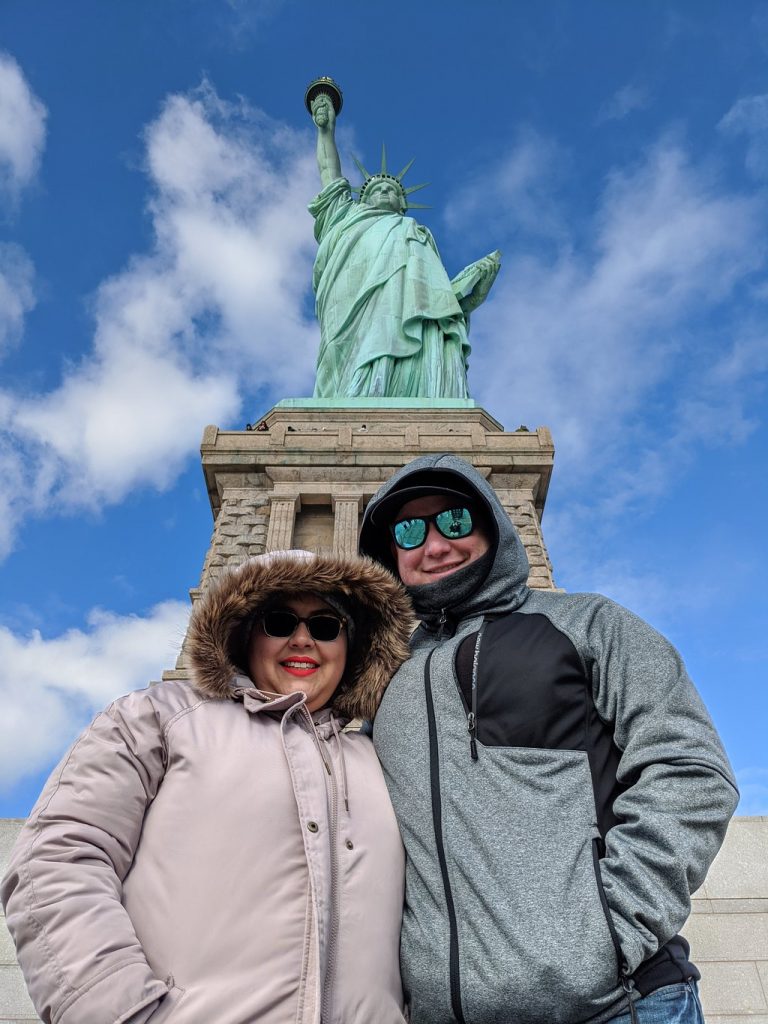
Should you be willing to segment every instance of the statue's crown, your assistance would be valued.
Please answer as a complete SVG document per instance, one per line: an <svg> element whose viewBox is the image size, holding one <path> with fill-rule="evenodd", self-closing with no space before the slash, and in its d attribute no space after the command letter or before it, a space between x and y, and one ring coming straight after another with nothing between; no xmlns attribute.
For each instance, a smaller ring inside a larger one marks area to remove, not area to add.
<svg viewBox="0 0 768 1024"><path fill-rule="evenodd" d="M366 190L374 183L381 180L388 180L396 183L402 195L405 209L428 209L429 207L422 204L416 204L408 202L408 195L425 187L428 183L423 183L406 188L401 181L415 160L411 159L399 173L395 175L389 173L387 169L386 150L385 145L382 146L381 170L371 175L357 158L353 158L358 168L364 176L364 182L352 191L358 193L359 201L363 200Z"/></svg>

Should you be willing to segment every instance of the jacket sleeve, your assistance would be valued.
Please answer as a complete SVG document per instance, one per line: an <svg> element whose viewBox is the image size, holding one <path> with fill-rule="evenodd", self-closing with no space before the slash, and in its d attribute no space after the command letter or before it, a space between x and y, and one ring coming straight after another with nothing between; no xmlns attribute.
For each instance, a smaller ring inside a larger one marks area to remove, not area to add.
<svg viewBox="0 0 768 1024"><path fill-rule="evenodd" d="M146 808L155 795L164 773L165 749L162 730L147 690L117 700L82 734L49 779L12 852L9 867L0 891L20 964L35 1008L47 1024L144 1024L169 988L153 975L121 899L122 882L130 868L139 840Z"/></svg>
<svg viewBox="0 0 768 1024"><path fill-rule="evenodd" d="M597 713L614 725L616 743L621 752L617 775L618 782L627 788L613 803L618 822L606 835L606 854L600 863L603 887L625 962L622 969L629 975L682 927L690 912L690 896L702 883L721 844L739 797L730 763L706 709L686 671L679 654L666 639L638 617L607 599L597 598L591 612L587 629L587 668L591 673Z"/></svg>

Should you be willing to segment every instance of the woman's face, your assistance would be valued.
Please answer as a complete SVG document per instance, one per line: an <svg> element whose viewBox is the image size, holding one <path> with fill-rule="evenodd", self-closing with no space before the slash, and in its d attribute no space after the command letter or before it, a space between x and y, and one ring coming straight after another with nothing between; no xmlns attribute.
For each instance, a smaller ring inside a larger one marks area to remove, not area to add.
<svg viewBox="0 0 768 1024"><path fill-rule="evenodd" d="M307 706L310 711L319 710L330 701L343 675L348 647L346 628L342 628L337 639L330 641L317 641L311 636L306 623L301 622L290 637L269 637L264 631L263 624L259 619L251 632L248 655L249 674L256 687L265 692L287 694L303 691L307 696ZM279 606L281 610L291 611L303 619L320 612L338 617L337 613L318 597L310 594L284 600Z"/></svg>

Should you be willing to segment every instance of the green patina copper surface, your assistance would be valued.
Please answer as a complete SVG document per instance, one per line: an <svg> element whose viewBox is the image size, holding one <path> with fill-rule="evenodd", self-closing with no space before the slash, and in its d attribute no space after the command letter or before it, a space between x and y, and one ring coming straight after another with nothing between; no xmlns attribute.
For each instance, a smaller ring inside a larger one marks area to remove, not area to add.
<svg viewBox="0 0 768 1024"><path fill-rule="evenodd" d="M315 221L315 233L319 246L312 277L321 336L314 398L361 398L468 399L467 375L469 314L485 300L498 272L501 257L497 251L475 262L450 281L430 231L406 215L409 193L421 186L406 188L401 181L407 167L396 176L387 172L384 153L380 173L365 176L360 201L354 200L349 182L342 176L335 136L336 107L341 107L333 92L316 91L308 101L317 130L317 154L322 190L309 207Z"/></svg>
<svg viewBox="0 0 768 1024"><path fill-rule="evenodd" d="M392 397L382 398L360 397L329 397L321 398L282 399L276 403L276 408L303 409L406 409L473 409L478 407L475 400L446 397L434 398Z"/></svg>

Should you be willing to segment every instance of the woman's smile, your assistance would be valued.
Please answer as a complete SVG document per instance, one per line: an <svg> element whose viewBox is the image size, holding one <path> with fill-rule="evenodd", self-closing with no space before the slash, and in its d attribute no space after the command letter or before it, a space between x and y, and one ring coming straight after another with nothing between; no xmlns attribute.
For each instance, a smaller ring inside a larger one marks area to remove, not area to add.
<svg viewBox="0 0 768 1024"><path fill-rule="evenodd" d="M316 661L309 659L290 659L281 662L283 668L292 675L301 677L308 676L315 672L319 667Z"/></svg>

